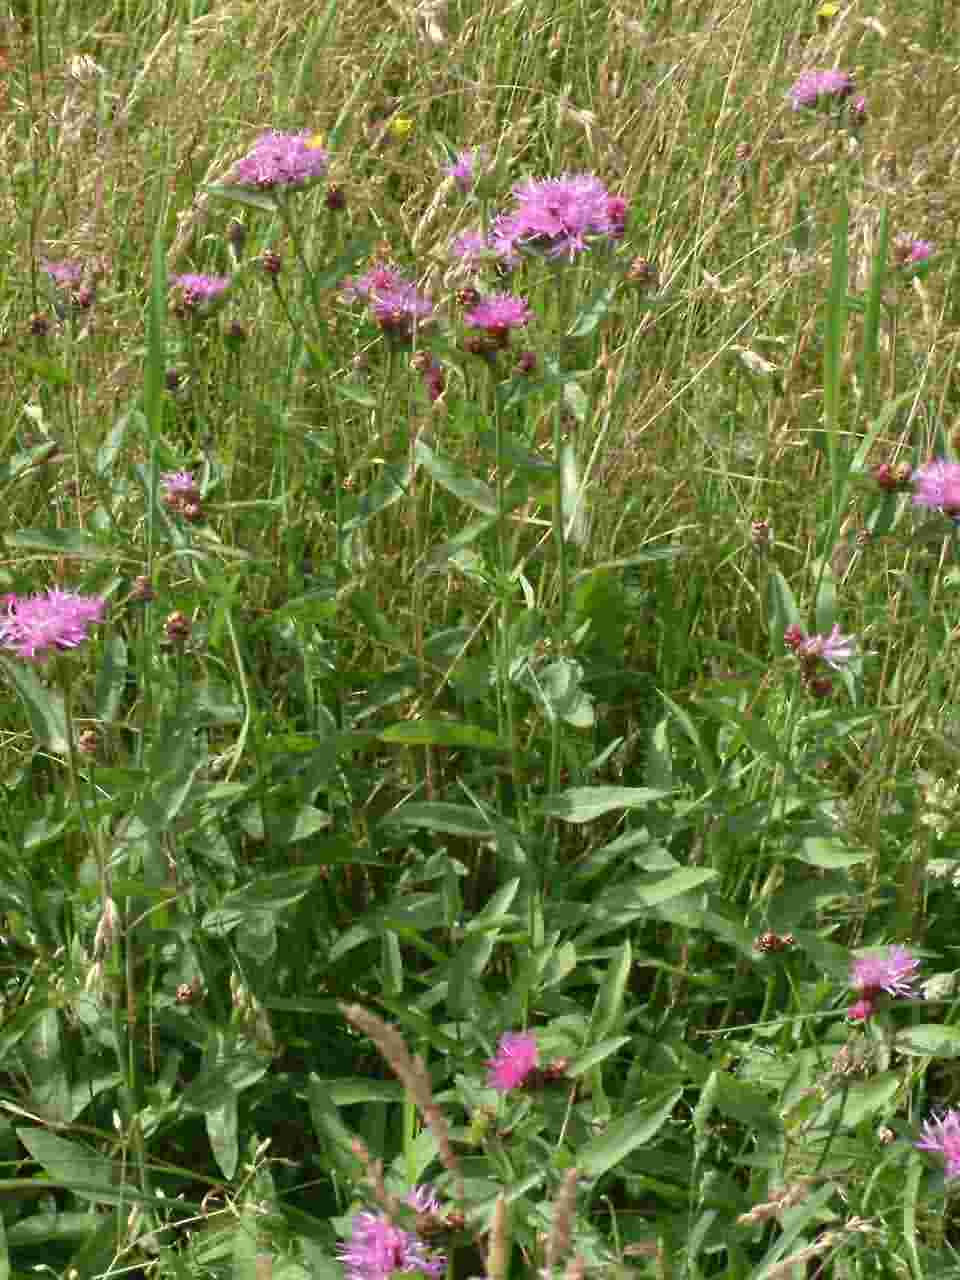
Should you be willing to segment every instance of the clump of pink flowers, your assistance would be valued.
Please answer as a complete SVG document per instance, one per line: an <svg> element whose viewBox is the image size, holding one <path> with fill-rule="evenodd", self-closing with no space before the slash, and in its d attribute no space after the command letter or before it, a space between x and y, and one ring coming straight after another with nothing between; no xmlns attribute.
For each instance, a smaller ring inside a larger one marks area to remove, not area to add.
<svg viewBox="0 0 960 1280"><path fill-rule="evenodd" d="M960 1111L951 1109L941 1116L925 1122L921 1131L921 1139L914 1144L919 1149L929 1151L943 1157L945 1161L945 1179L949 1181L960 1176Z"/></svg>
<svg viewBox="0 0 960 1280"><path fill-rule="evenodd" d="M858 1000L848 1009L848 1018L864 1021L870 1018L875 1010L878 997L883 993L893 997L908 997L914 994L913 985L916 980L919 961L905 946L892 945L884 952L873 952L854 959L851 966L850 987L858 993Z"/></svg>
<svg viewBox="0 0 960 1280"><path fill-rule="evenodd" d="M338 1257L344 1265L348 1280L387 1280L396 1272L411 1272L439 1278L446 1269L446 1259L442 1254L434 1253L415 1233L394 1225L387 1213L363 1211L353 1217L350 1239L338 1247ZM419 1215L435 1215L440 1213L440 1205L432 1191L426 1187L413 1189L405 1198L405 1202Z"/></svg>
<svg viewBox="0 0 960 1280"><path fill-rule="evenodd" d="M235 165L227 181L231 185L244 187L259 191L270 191L280 188L298 188L326 174L330 156L308 130L290 133L269 130L260 135L250 152Z"/></svg>
<svg viewBox="0 0 960 1280"><path fill-rule="evenodd" d="M23 596L12 594L6 597L6 613L0 616L0 645L14 651L21 657L42 663L55 653L78 647L87 639L90 626L103 621L106 604L104 598L54 589L42 594Z"/></svg>
<svg viewBox="0 0 960 1280"><path fill-rule="evenodd" d="M489 244L507 265L517 265L521 250L541 252L547 257L572 259L595 243L616 241L622 237L626 224L627 202L623 197L610 194L602 181L593 174L583 173L549 179L529 180L513 187L514 207L494 221Z"/></svg>
<svg viewBox="0 0 960 1280"><path fill-rule="evenodd" d="M797 624L786 627L784 634L784 643L799 659L803 683L817 697L827 697L832 689L832 679L823 670L824 665L834 670L843 670L856 655L856 641L854 637L842 635L838 623L834 625L828 634L806 634Z"/></svg>
<svg viewBox="0 0 960 1280"><path fill-rule="evenodd" d="M435 308L430 297L404 278L396 267L379 264L363 275L345 283L342 296L348 301L363 299L367 301L372 315L383 332L396 339L405 340L411 337L416 327L426 324L432 319Z"/></svg>
<svg viewBox="0 0 960 1280"><path fill-rule="evenodd" d="M222 301L231 284L231 277L194 273L185 273L171 277L171 283L174 287L174 310L181 315L187 313L201 315L209 313Z"/></svg>
<svg viewBox="0 0 960 1280"><path fill-rule="evenodd" d="M847 99L854 91L853 79L848 73L834 69L833 70L807 71L801 74L790 90L788 96L794 110L829 106Z"/></svg>
<svg viewBox="0 0 960 1280"><path fill-rule="evenodd" d="M960 517L960 464L940 459L936 459L914 471L912 478L914 489L913 502L915 506L936 510L954 519Z"/></svg>
<svg viewBox="0 0 960 1280"><path fill-rule="evenodd" d="M489 1087L504 1093L520 1087L535 1070L538 1064L538 1048L535 1036L531 1033L517 1033L507 1032L500 1037L495 1057L487 1062L488 1072L487 1083Z"/></svg>

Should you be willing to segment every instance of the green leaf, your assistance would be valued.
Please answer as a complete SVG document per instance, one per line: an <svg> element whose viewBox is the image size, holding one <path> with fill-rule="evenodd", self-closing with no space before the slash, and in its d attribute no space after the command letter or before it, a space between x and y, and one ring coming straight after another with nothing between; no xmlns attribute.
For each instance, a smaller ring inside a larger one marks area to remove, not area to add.
<svg viewBox="0 0 960 1280"><path fill-rule="evenodd" d="M112 1162L86 1147L38 1127L21 1127L16 1129L18 1139L51 1179L68 1187L80 1198L103 1204L129 1204L131 1195L136 1196L135 1188L121 1185L119 1179L126 1166L119 1162Z"/></svg>
<svg viewBox="0 0 960 1280"><path fill-rule="evenodd" d="M672 1090L657 1095L647 1103L634 1109L610 1126L605 1132L589 1141L578 1151L576 1163L581 1175L589 1180L598 1178L623 1160L634 1150L652 1140L667 1121L682 1094L682 1090Z"/></svg>
<svg viewBox="0 0 960 1280"><path fill-rule="evenodd" d="M433 831L469 838L491 840L494 834L493 827L475 807L444 802L411 802L389 814L389 822L413 829Z"/></svg>
<svg viewBox="0 0 960 1280"><path fill-rule="evenodd" d="M921 1024L904 1029L896 1035L894 1044L895 1048L902 1053L935 1058L954 1058L960 1056L960 1027L956 1027L937 1024Z"/></svg>
<svg viewBox="0 0 960 1280"><path fill-rule="evenodd" d="M271 195L258 193L232 184L222 183L208 183L203 185L203 190L217 198L241 205L254 208L267 213L277 213L277 200Z"/></svg>
<svg viewBox="0 0 960 1280"><path fill-rule="evenodd" d="M202 922L202 927L213 932L227 932L248 915L257 915L263 912L279 912L299 902L312 888L320 873L318 867L305 867L259 877L248 884L226 894L219 907L206 913Z"/></svg>
<svg viewBox="0 0 960 1280"><path fill-rule="evenodd" d="M768 576L768 626L773 641L783 653L784 649L782 638L787 626L800 625L800 612L790 587L779 570L773 569Z"/></svg>
<svg viewBox="0 0 960 1280"><path fill-rule="evenodd" d="M232 1280L260 1280L261 1271L259 1266L258 1235L262 1210L259 1205L249 1201L243 1205L237 1218L233 1233L232 1264ZM272 1255L267 1253L267 1257L272 1264ZM273 1268L271 1264L269 1272L272 1276Z"/></svg>
<svg viewBox="0 0 960 1280"><path fill-rule="evenodd" d="M621 1017L626 986L629 979L633 961L631 944L628 938L611 958L603 985L598 990L591 1020L590 1031L591 1039L601 1040L614 1030Z"/></svg>
<svg viewBox="0 0 960 1280"><path fill-rule="evenodd" d="M356 513L343 523L342 530L348 532L363 527L383 511L408 495L414 472L411 466L401 468L386 463L383 471L358 500Z"/></svg>
<svg viewBox="0 0 960 1280"><path fill-rule="evenodd" d="M548 799L541 807L541 812L568 822L579 824L588 822L615 810L644 808L668 796L669 792L651 788L604 786L571 788Z"/></svg>
<svg viewBox="0 0 960 1280"><path fill-rule="evenodd" d="M220 1106L210 1107L205 1114L206 1129L213 1153L220 1169L226 1179L232 1179L236 1171L239 1151L238 1144L238 1106L236 1093L229 1093Z"/></svg>
<svg viewBox="0 0 960 1280"><path fill-rule="evenodd" d="M105 546L90 535L75 529L21 529L4 535L9 545L25 549L41 550L57 556L69 556L91 560L115 560L122 557L118 551Z"/></svg>
<svg viewBox="0 0 960 1280"><path fill-rule="evenodd" d="M415 457L437 484L457 497L462 501L486 515L496 516L498 512L496 495L485 483L472 476L457 464L440 457L420 437L415 444Z"/></svg>
<svg viewBox="0 0 960 1280"><path fill-rule="evenodd" d="M228 1060L216 1060L213 1055L221 1050L218 1045L211 1053L211 1060L205 1063L182 1095L182 1103L187 1108L205 1113L223 1106L227 1097L243 1091L259 1081L266 1073L269 1064L261 1054L231 1046Z"/></svg>
<svg viewBox="0 0 960 1280"><path fill-rule="evenodd" d="M826 870L845 869L869 860L872 855L868 850L852 852L842 847L840 840L824 837L806 837L802 840L801 851L794 855L797 860Z"/></svg>
<svg viewBox="0 0 960 1280"><path fill-rule="evenodd" d="M68 749L65 710L62 696L57 692L46 689L34 673L33 669L25 662L17 662L0 654L0 668L5 671L25 706L36 745L56 754L65 755Z"/></svg>
<svg viewBox="0 0 960 1280"><path fill-rule="evenodd" d="M593 701L590 695L581 688L583 670L580 664L572 659L561 658L538 671L531 679L551 722L559 719L578 728L590 728L595 720Z"/></svg>
<svg viewBox="0 0 960 1280"><path fill-rule="evenodd" d="M601 287L578 313L566 336L573 338L579 338L589 336L593 332L607 313L614 299L617 289L617 282Z"/></svg>
<svg viewBox="0 0 960 1280"><path fill-rule="evenodd" d="M500 751L508 751L508 747L493 731L462 722L419 720L400 722L390 726L379 735L380 742L409 746L424 746L428 745Z"/></svg>
<svg viewBox="0 0 960 1280"><path fill-rule="evenodd" d="M568 1065L566 1069L566 1076L575 1077L583 1074L604 1061L615 1053L622 1047L632 1041L632 1036L619 1036L599 1041L581 1054L575 1057Z"/></svg>

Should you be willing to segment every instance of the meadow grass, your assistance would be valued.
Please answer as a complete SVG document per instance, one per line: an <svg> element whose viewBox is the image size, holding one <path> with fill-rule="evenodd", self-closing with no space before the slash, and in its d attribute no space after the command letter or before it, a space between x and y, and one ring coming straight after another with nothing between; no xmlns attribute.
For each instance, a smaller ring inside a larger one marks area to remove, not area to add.
<svg viewBox="0 0 960 1280"><path fill-rule="evenodd" d="M384 1280L395 1271L468 1277L942 1277L960 1274L950 1183L960 1172L955 890L960 883L956 630L958 488L955 120L960 36L945 0L686 0L603 6L591 0L233 0L19 0L6 7L0 42L4 212L0 616L0 1081L0 1276ZM576 243L552 227L540 180L592 174L593 220ZM303 184L236 181L265 130L291 134ZM529 219L506 253L504 214ZM470 260L451 250L468 233L486 246Z"/></svg>

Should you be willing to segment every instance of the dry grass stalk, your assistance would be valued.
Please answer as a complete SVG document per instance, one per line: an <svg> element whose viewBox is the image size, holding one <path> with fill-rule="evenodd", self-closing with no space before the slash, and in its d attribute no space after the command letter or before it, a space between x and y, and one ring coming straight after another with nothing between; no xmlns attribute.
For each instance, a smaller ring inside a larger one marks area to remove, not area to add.
<svg viewBox="0 0 960 1280"><path fill-rule="evenodd" d="M545 1262L547 1276L551 1275L555 1266L559 1265L569 1252L571 1241L576 1202L576 1194L578 1173L576 1167L571 1167L565 1174L554 1203L553 1218L550 1235L547 1241Z"/></svg>
<svg viewBox="0 0 960 1280"><path fill-rule="evenodd" d="M486 1265L486 1280L505 1280L508 1273L509 1255L509 1239L507 1205L504 1196L501 1192L495 1203L489 1238Z"/></svg>
<svg viewBox="0 0 960 1280"><path fill-rule="evenodd" d="M413 1100L436 1141L441 1162L454 1179L455 1197L460 1200L464 1198L462 1177L459 1162L451 1144L446 1117L433 1098L431 1082L422 1058L411 1056L402 1035L398 1030L362 1006L356 1005L341 1005L341 1010L349 1023L370 1038Z"/></svg>

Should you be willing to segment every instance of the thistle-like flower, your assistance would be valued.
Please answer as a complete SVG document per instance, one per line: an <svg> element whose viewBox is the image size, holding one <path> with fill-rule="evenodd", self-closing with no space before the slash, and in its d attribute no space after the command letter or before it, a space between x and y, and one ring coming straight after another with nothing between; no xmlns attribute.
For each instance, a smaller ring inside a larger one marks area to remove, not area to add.
<svg viewBox="0 0 960 1280"><path fill-rule="evenodd" d="M54 653L78 647L87 639L90 625L103 621L106 604L103 598L53 589L41 595L23 596L12 595L6 598L6 614L0 617L0 645L12 650L22 657L42 663Z"/></svg>
<svg viewBox="0 0 960 1280"><path fill-rule="evenodd" d="M487 1085L492 1088L504 1093L521 1086L538 1065L538 1048L535 1036L531 1033L516 1033L506 1032L500 1039L495 1057L487 1062L488 1072Z"/></svg>

